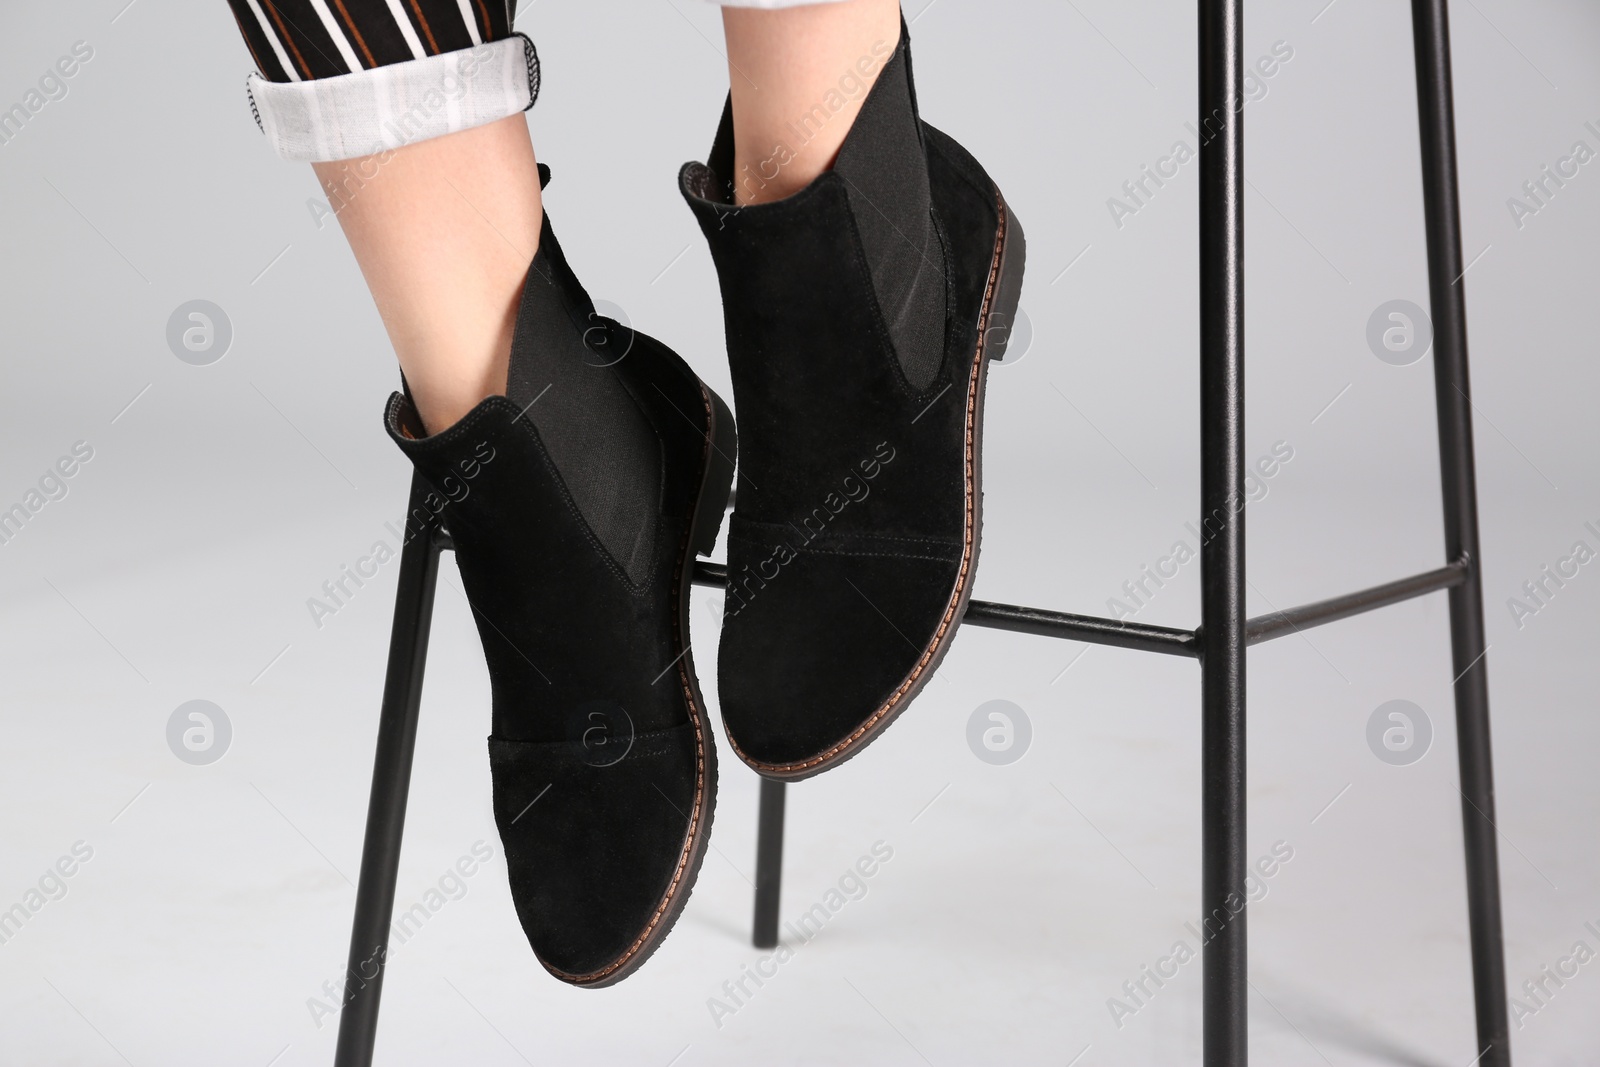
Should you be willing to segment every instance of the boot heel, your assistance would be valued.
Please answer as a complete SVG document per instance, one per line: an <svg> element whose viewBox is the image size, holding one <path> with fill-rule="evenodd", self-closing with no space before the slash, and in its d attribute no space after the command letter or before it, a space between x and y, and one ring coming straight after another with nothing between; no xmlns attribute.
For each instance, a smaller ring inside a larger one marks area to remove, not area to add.
<svg viewBox="0 0 1600 1067"><path fill-rule="evenodd" d="M691 531L691 543L697 556L709 556L714 548L732 492L737 449L737 431L732 413L718 395L708 387L703 387L710 402L708 435L711 445Z"/></svg>
<svg viewBox="0 0 1600 1067"><path fill-rule="evenodd" d="M1004 360L1017 314L1024 272L1026 245L1023 231L1019 221L997 190L996 196L1004 229L1001 245L999 269L985 331L983 348L987 359L997 362Z"/></svg>

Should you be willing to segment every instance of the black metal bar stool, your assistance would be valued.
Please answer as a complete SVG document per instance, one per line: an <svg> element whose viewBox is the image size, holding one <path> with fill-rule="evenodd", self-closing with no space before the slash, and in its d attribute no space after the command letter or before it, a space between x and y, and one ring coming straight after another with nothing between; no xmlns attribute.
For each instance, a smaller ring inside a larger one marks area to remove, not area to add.
<svg viewBox="0 0 1600 1067"><path fill-rule="evenodd" d="M1412 0L1446 554L1444 566L1361 591L1250 619L1245 614L1243 343L1243 161L1242 0L1199 0L1200 257L1201 501L1211 536L1202 543L1202 624L1187 630L973 600L963 619L968 624L1198 659L1202 668L1202 914L1230 914L1224 900L1246 881L1245 647L1440 590L1448 590L1478 1046L1481 1067L1508 1067L1510 1060L1498 878L1483 619L1446 0ZM450 540L424 502L429 489L413 480L411 536L403 551L349 961L347 999L340 1021L336 1067L367 1067L372 1057L439 557ZM1204 1062L1210 1067L1247 1063L1247 967L1246 914L1229 919L1203 949ZM785 784L761 782L754 943L766 949L777 944ZM701 560L694 575L698 585L724 586L726 568Z"/></svg>

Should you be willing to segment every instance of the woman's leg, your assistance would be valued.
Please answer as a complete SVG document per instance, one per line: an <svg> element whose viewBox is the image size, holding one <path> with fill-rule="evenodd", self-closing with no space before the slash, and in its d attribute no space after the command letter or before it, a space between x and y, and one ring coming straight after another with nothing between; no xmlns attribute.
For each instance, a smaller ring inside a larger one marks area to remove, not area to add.
<svg viewBox="0 0 1600 1067"><path fill-rule="evenodd" d="M513 328L529 266L538 247L542 218L539 176L526 121L518 114L480 127L409 145L382 156L313 164L348 239L386 327L425 428L431 435L453 424L486 397L505 392Z"/></svg>
<svg viewBox="0 0 1600 1067"><path fill-rule="evenodd" d="M229 0L260 73L250 80L251 101L263 130L284 157L311 162L346 234L383 320L425 429L431 433L451 425L485 397L505 392L513 326L528 269L538 247L542 218L539 174L523 112L537 93L537 65L524 40L513 35L505 0Z"/></svg>
<svg viewBox="0 0 1600 1067"><path fill-rule="evenodd" d="M735 195L740 204L763 203L792 195L831 167L876 77L898 42L901 16L898 0L846 0L773 10L729 6L723 10L735 131Z"/></svg>

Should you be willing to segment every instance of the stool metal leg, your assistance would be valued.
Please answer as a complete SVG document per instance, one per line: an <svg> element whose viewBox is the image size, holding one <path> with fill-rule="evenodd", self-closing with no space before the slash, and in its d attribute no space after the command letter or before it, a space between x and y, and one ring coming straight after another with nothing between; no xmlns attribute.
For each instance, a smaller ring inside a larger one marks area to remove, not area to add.
<svg viewBox="0 0 1600 1067"><path fill-rule="evenodd" d="M1413 0L1412 9L1423 177L1445 537L1448 558L1465 563L1466 580L1449 591L1460 780L1479 1054L1481 1067L1507 1067L1510 1061L1494 806L1475 477L1468 374L1447 0Z"/></svg>
<svg viewBox="0 0 1600 1067"><path fill-rule="evenodd" d="M760 786L754 913L752 944L758 948L769 949L778 946L779 911L783 850L786 783L762 778Z"/></svg>
<svg viewBox="0 0 1600 1067"><path fill-rule="evenodd" d="M1208 938L1203 951L1203 1051L1206 1067L1247 1063L1247 949L1245 908L1245 717L1244 362L1242 0L1201 0L1199 7L1200 207L1199 234L1202 551L1202 623L1199 631L1202 666L1202 924Z"/></svg>
<svg viewBox="0 0 1600 1067"><path fill-rule="evenodd" d="M369 1067L372 1060L393 907L440 552L436 526L414 522L412 517L429 513L421 500L432 491L414 476L406 529L411 538L403 545L354 920L346 974L346 1003L341 1013L335 1059L335 1067Z"/></svg>

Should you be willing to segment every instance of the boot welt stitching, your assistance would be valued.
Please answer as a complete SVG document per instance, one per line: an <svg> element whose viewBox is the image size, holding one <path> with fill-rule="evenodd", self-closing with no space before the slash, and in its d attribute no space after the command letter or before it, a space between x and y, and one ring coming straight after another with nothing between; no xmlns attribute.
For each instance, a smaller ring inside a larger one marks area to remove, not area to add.
<svg viewBox="0 0 1600 1067"><path fill-rule="evenodd" d="M904 537L880 534L863 535L857 531L832 535L837 539L860 539L864 537L876 542L893 542L937 548L957 548L961 541L930 538ZM774 539L753 536L748 533L735 532L730 525L729 536L748 543L766 546ZM793 529L792 524L760 523L745 519L742 524L746 527L757 526L772 528L781 532ZM825 533L818 540L829 535Z"/></svg>
<svg viewBox="0 0 1600 1067"><path fill-rule="evenodd" d="M877 558L919 560L948 564L953 561L946 557L895 551L849 550L807 548L800 551L797 555L825 555L852 558Z"/></svg>

